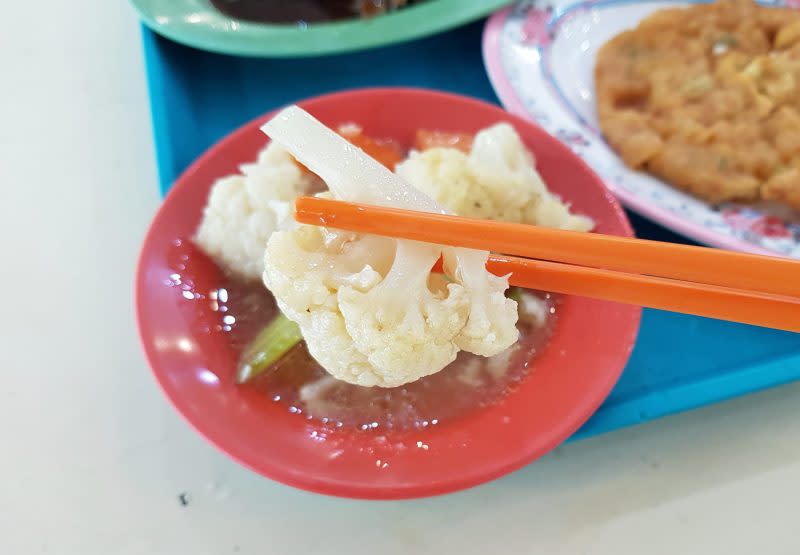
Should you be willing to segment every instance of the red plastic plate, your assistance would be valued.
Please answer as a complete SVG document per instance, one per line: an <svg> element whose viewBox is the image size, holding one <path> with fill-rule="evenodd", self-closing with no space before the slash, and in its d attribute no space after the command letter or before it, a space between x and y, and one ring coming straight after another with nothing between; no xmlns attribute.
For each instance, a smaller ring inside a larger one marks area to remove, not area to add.
<svg viewBox="0 0 800 555"><path fill-rule="evenodd" d="M348 497L379 499L422 497L459 490L502 476L542 456L574 433L600 405L618 379L632 349L640 317L640 308L576 297L565 297L550 341L532 362L533 370L517 390L497 405L478 409L461 419L404 433L341 432L320 438L321 426L288 411L256 391L234 384L235 356L219 337L206 334L196 323L204 317L202 303L187 302L174 287L165 286L174 265L174 240L193 236L210 187L217 177L236 172L239 164L253 160L267 139L258 129L268 115L244 125L205 153L181 176L159 210L144 241L137 271L136 302L141 341L154 374L172 404L200 434L241 464L265 476L310 491ZM630 236L632 232L623 211L598 178L580 159L540 128L493 105L463 97L431 91L408 89L366 89L327 95L298 103L329 126L356 121L368 134L412 144L417 128L473 132L502 120L512 123L536 158L538 168L549 187L597 222L597 232ZM218 270L209 263L195 282L197 290L214 283ZM399 440L412 447L400 451L393 447Z"/></svg>

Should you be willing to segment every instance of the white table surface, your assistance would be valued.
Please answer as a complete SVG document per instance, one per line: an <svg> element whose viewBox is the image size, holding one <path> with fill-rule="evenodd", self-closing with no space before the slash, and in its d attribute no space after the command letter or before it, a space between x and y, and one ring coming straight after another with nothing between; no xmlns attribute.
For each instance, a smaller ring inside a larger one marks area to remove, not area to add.
<svg viewBox="0 0 800 555"><path fill-rule="evenodd" d="M270 482L236 465L191 431L164 400L147 370L135 333L132 297L133 271L139 243L159 201L138 27L133 11L121 0L68 1L4 3L0 55L4 87L0 93L1 281L4 312L0 321L2 384L0 396L0 554L59 554L396 553L726 553L800 553L800 385L793 385L563 447L542 460L510 476L466 492L420 501L371 503L321 497ZM67 5L80 5L86 17L77 19ZM188 496L188 506L178 502L181 492Z"/></svg>

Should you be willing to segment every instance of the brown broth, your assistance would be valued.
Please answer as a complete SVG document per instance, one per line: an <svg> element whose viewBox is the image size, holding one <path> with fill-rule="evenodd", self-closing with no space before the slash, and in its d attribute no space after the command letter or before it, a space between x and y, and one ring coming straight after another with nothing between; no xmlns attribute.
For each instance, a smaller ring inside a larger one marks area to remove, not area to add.
<svg viewBox="0 0 800 555"><path fill-rule="evenodd" d="M520 322L520 341L506 352L489 359L462 352L453 363L437 373L397 388L363 387L334 380L309 354L303 341L271 368L241 387L253 387L273 402L279 403L289 411L331 426L367 430L405 430L437 425L499 402L516 388L531 371L530 362L548 340L557 317L558 297L542 294L548 316L543 326ZM204 282L200 273L207 275L214 264L189 241L176 240L172 257L175 271L165 283L175 288L184 299L208 303L211 312L219 314L213 325L203 324L209 332L222 334L237 358L259 331L278 313L274 298L260 282L247 282L219 273L219 279ZM318 392L309 398L308 393L314 389Z"/></svg>
<svg viewBox="0 0 800 555"><path fill-rule="evenodd" d="M339 427L355 427L363 430L374 429L402 430L425 427L458 418L471 411L497 403L514 390L528 374L530 356L547 341L550 325L535 329L526 330L520 341L507 352L490 359L462 352L455 361L441 371L408 384L395 388L363 387L336 380L327 374L308 353L304 343L299 345L271 372L257 377L251 384L275 401L285 403L290 410ZM310 400L306 394L310 390L317 390Z"/></svg>
<svg viewBox="0 0 800 555"><path fill-rule="evenodd" d="M396 7L400 7L405 3L397 0L276 0L211 0L212 5L221 12L232 18L265 23L308 23L330 21L377 15Z"/></svg>

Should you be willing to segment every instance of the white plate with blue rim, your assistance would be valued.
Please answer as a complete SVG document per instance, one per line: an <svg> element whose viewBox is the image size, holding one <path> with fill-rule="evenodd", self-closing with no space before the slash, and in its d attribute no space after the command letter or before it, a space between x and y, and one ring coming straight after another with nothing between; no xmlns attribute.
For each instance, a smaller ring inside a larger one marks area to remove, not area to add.
<svg viewBox="0 0 800 555"><path fill-rule="evenodd" d="M596 116L593 72L598 49L607 41L624 30L636 27L640 21L658 9L689 4L685 1L645 0L597 0L577 3L573 0L522 0L492 16L487 23L483 39L483 52L488 74L500 100L508 111L532 120L565 143L588 162L612 191L627 207L660 224L698 242L727 249L800 258L800 218L797 214L771 206L729 204L714 206L687 194L648 174L628 168L602 138ZM764 5L800 8L800 0L771 0Z"/></svg>

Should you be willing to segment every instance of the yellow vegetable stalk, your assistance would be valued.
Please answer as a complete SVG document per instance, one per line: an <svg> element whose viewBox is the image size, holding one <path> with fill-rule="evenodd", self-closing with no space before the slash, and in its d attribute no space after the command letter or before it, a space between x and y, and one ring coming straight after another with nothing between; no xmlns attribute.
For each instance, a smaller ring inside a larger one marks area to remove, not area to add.
<svg viewBox="0 0 800 555"><path fill-rule="evenodd" d="M237 371L237 383L243 383L266 371L285 355L303 339L298 326L282 314L278 314L255 338L243 351Z"/></svg>

